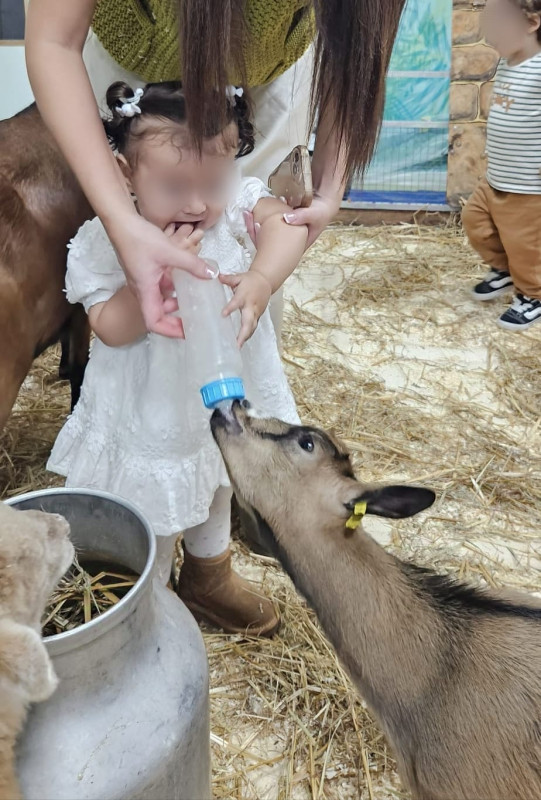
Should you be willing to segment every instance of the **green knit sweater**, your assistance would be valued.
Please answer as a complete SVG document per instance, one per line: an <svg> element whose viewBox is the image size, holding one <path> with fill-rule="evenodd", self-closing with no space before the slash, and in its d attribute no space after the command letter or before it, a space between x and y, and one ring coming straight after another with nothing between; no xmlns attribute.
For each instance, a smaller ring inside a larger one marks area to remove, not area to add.
<svg viewBox="0 0 541 800"><path fill-rule="evenodd" d="M178 32L178 0L98 0L92 26L101 43L118 64L149 82L180 79ZM246 21L248 38L245 55L247 85L251 87L268 83L284 72L301 57L314 37L314 21L310 0L246 0ZM232 83L239 83L239 77L233 74L229 77Z"/></svg>

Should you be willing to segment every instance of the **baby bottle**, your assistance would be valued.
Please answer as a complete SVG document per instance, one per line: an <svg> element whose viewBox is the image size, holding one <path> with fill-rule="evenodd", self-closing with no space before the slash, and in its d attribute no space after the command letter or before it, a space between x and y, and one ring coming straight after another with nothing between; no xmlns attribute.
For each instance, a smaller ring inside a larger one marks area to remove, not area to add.
<svg viewBox="0 0 541 800"><path fill-rule="evenodd" d="M205 259L213 273L212 277L208 280L198 278L184 270L177 269L173 271L173 280L178 302L179 312L184 328L187 363L191 378L197 383L205 406L210 409L216 408L219 404L245 398L245 392L242 377L242 360L237 341L232 316L222 317L222 311L227 303L225 288L219 279L219 268L215 262Z"/></svg>

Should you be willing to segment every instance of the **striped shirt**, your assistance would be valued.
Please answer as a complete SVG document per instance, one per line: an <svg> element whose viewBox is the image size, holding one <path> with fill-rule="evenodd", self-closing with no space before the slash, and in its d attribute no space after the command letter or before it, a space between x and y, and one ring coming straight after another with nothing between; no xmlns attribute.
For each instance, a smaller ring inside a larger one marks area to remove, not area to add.
<svg viewBox="0 0 541 800"><path fill-rule="evenodd" d="M488 160L487 179L490 185L498 190L522 194L541 194L541 52L533 57L515 66L509 66L503 58L497 69L487 127L487 141L486 152Z"/></svg>

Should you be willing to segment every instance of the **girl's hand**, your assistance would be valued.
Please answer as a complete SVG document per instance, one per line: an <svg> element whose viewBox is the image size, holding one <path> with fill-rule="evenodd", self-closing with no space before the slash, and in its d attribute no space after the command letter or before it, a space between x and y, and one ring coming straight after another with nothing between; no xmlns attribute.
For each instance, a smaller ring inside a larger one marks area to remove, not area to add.
<svg viewBox="0 0 541 800"><path fill-rule="evenodd" d="M341 204L343 194L341 186L336 193L326 197L316 192L310 206L306 208L300 208L288 210L284 215L285 221L291 225L306 225L308 228L308 237L306 247L308 249L332 220L333 220Z"/></svg>
<svg viewBox="0 0 541 800"><path fill-rule="evenodd" d="M173 237L169 237L157 227L137 214L131 213L108 226L108 232L125 273L130 287L138 298L147 330L180 339L183 335L182 323L178 317L168 315L170 304L166 304L166 297L171 287L169 272L172 268L184 269L201 278L208 278L207 264L195 254L192 241L190 247L179 247L177 242L172 242Z"/></svg>
<svg viewBox="0 0 541 800"><path fill-rule="evenodd" d="M201 243L204 233L201 229L196 228L190 224L182 224L177 228L173 222L165 228L164 232L176 246L183 250L191 253L195 255L199 254L201 247Z"/></svg>
<svg viewBox="0 0 541 800"><path fill-rule="evenodd" d="M176 228L173 222L165 228L164 232L173 242L178 247L182 250L198 255L201 248L201 243L204 233L202 230L194 228L194 226L189 224L184 224ZM164 305L165 313L172 313L178 310L178 301L175 297L171 297L174 293L174 286L170 273L162 278L161 287L162 293L166 299Z"/></svg>
<svg viewBox="0 0 541 800"><path fill-rule="evenodd" d="M270 284L266 278L257 272L249 270L248 272L232 275L220 275L221 282L234 290L234 296L221 313L225 316L229 316L234 310L241 309L241 328L237 340L240 348L251 337L257 327L258 321L268 305L272 292Z"/></svg>

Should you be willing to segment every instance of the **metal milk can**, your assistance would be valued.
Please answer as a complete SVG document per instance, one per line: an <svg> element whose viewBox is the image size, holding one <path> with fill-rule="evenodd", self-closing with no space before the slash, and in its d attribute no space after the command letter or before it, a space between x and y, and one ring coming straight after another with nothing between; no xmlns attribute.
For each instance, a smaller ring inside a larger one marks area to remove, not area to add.
<svg viewBox="0 0 541 800"><path fill-rule="evenodd" d="M90 559L117 563L141 575L133 587L115 606L87 624L44 640L61 683L48 701L32 707L18 749L18 771L25 800L210 800L210 761L208 664L201 632L188 610L171 591L153 579L156 546L153 531L133 505L106 493L75 489L52 489L25 494L7 501L19 509L38 509L65 515L71 526L71 537L80 560Z"/></svg>

